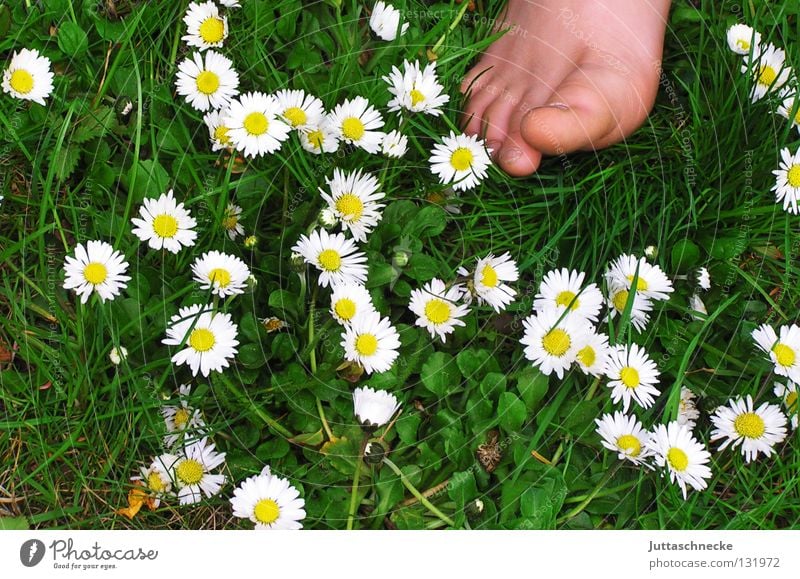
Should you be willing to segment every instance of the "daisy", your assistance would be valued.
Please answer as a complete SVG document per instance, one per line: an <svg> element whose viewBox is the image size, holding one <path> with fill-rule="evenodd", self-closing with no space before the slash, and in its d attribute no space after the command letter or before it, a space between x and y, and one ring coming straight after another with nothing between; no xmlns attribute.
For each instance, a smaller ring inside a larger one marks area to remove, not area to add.
<svg viewBox="0 0 800 579"><path fill-rule="evenodd" d="M377 1L374 7L369 20L370 27L377 36L386 41L393 41L397 37L398 29L401 36L405 34L409 26L409 23L404 23L400 26L401 16L400 11L388 4L382 1Z"/></svg>
<svg viewBox="0 0 800 579"><path fill-rule="evenodd" d="M752 46L756 49L761 43L761 34L745 24L735 24L728 29L727 34L727 42L730 50L739 55L749 55Z"/></svg>
<svg viewBox="0 0 800 579"><path fill-rule="evenodd" d="M400 404L395 396L385 391L379 390L377 391L369 387L363 387L361 388L356 388L353 393L354 413L361 424L365 427L374 430L388 423L400 407Z"/></svg>
<svg viewBox="0 0 800 579"><path fill-rule="evenodd" d="M432 173L437 176L441 184L452 184L452 188L456 190L468 190L474 188L486 177L488 168L491 164L490 155L492 151L486 148L484 141L474 136L469 136L462 134L457 135L451 131L450 135L442 138L442 143L435 145L429 161Z"/></svg>
<svg viewBox="0 0 800 579"><path fill-rule="evenodd" d="M191 57L184 60L179 64L176 82L177 93L185 97L188 103L197 110L204 111L225 108L238 93L239 78L230 60L218 52L210 50L205 53L205 62L201 53L193 53Z"/></svg>
<svg viewBox="0 0 800 579"><path fill-rule="evenodd" d="M300 497L300 493L287 479L271 474L270 469L267 465L259 475L255 475L246 479L235 489L230 501L234 516L251 520L255 525L255 530L298 530L302 528L301 522L306 516L304 499Z"/></svg>
<svg viewBox="0 0 800 579"><path fill-rule="evenodd" d="M410 297L409 309L417 316L416 325L426 329L434 339L438 334L444 344L447 334L454 332L456 326L466 326L461 318L469 313L468 305L458 304L465 290L459 283L447 289L444 281L434 278L420 289L412 290Z"/></svg>
<svg viewBox="0 0 800 579"><path fill-rule="evenodd" d="M86 303L94 291L100 296L101 301L112 300L127 286L126 282L132 279L125 274L129 265L119 251L115 251L111 245L102 241L88 241L85 248L80 242L75 249L75 258L66 255L64 268L65 272L65 281L63 285L64 289L73 289L81 298L81 303Z"/></svg>
<svg viewBox="0 0 800 579"><path fill-rule="evenodd" d="M389 111L397 111L404 109L413 112L421 112L435 116L442 115L441 107L451 99L448 94L442 94L444 87L438 82L436 72L436 61L430 63L422 70L418 61L411 63L406 60L403 64L403 72L394 65L389 75L382 77L389 86L389 92L394 96L387 105Z"/></svg>
<svg viewBox="0 0 800 579"><path fill-rule="evenodd" d="M307 129L299 131L298 135L303 149L314 154L319 155L323 153L332 153L337 151L339 147L339 136L336 130L326 119L316 125L309 126Z"/></svg>
<svg viewBox="0 0 800 579"><path fill-rule="evenodd" d="M291 250L301 255L305 262L314 266L321 272L317 283L323 287L336 283L364 283L367 278L366 254L360 251L353 240L346 239L343 233L329 234L325 229L313 230L309 236L302 235L297 243Z"/></svg>
<svg viewBox="0 0 800 579"><path fill-rule="evenodd" d="M244 293L250 273L248 266L238 257L217 251L210 251L195 260L191 267L195 281L201 284L200 289L211 289L213 294L223 298L232 295Z"/></svg>
<svg viewBox="0 0 800 579"><path fill-rule="evenodd" d="M588 332L588 323L579 318L568 316L559 319L562 313L555 310L548 310L530 316L522 322L525 329L524 335L520 342L527 347L524 351L525 357L538 367L543 374L548 375L555 372L559 379L563 378L564 371L575 361L581 337Z"/></svg>
<svg viewBox="0 0 800 579"><path fill-rule="evenodd" d="M240 6L239 0L217 0L224 6L230 8L239 8Z"/></svg>
<svg viewBox="0 0 800 579"><path fill-rule="evenodd" d="M165 426L168 433L163 440L166 447L171 448L178 440L183 441L186 434L192 432L197 435L201 436L205 435L204 427L205 423L201 415L201 411L189 405L187 400L191 393L191 385L186 384L179 386L179 405L175 406L169 405L162 408L161 412L165 422Z"/></svg>
<svg viewBox="0 0 800 579"><path fill-rule="evenodd" d="M401 158L406 154L408 146L408 138L397 130L394 130L385 134L382 143L382 153L389 158Z"/></svg>
<svg viewBox="0 0 800 579"><path fill-rule="evenodd" d="M233 146L246 157L254 157L272 153L280 149L282 142L288 138L291 128L278 116L281 112L280 106L274 96L258 92L250 92L240 96L238 100L232 101L227 111L227 115L223 120L224 125L228 127L227 135Z"/></svg>
<svg viewBox="0 0 800 579"><path fill-rule="evenodd" d="M312 127L316 126L323 120L325 113L322 101L314 95L308 94L302 90L281 90L274 94L279 104L279 109L281 117L288 123L291 128L302 131Z"/></svg>
<svg viewBox="0 0 800 579"><path fill-rule="evenodd" d="M649 313L652 309L652 302L638 292L634 292L632 306L630 312L630 322L638 332L642 332L649 321ZM618 314L622 315L630 298L630 290L624 285L618 285L614 284L609 287L609 297L606 303L609 308L609 316L612 318Z"/></svg>
<svg viewBox="0 0 800 579"><path fill-rule="evenodd" d="M607 365L606 374L610 381L607 386L612 389L611 395L612 401L616 403L622 400L623 404L623 411L627 412L632 399L640 406L645 409L650 407L660 392L655 386L659 380L659 374L656 364L650 358L645 350L636 344L632 344L628 346L617 346L610 349Z"/></svg>
<svg viewBox="0 0 800 579"><path fill-rule="evenodd" d="M476 297L479 304L488 304L497 312L503 310L513 301L516 291L503 282L513 282L518 280L519 276L517 265L508 252L498 257L491 254L484 258L478 258L475 271L468 283L469 293L465 296L469 302L472 296ZM470 276L469 271L462 267L456 271L460 276Z"/></svg>
<svg viewBox="0 0 800 579"><path fill-rule="evenodd" d="M158 199L145 198L139 209L140 218L131 218L132 223L135 227L131 232L141 240L148 242L148 246L153 249L165 249L173 253L177 253L184 247L194 246L197 234L193 229L196 225L196 221L184 207L184 203L177 203L173 195L171 188L166 194L162 194Z"/></svg>
<svg viewBox="0 0 800 579"><path fill-rule="evenodd" d="M636 465L647 465L647 459L654 451L647 445L650 435L635 416L627 416L622 412L618 411L613 414L605 414L599 419L595 419L597 426L597 433L602 437L602 445L609 450L618 453L619 460L627 460Z"/></svg>
<svg viewBox="0 0 800 579"><path fill-rule="evenodd" d="M146 488L147 492L150 497L150 503L152 508L159 508L162 499L170 495L172 488L172 482L171 478L164 467L165 460L170 460L169 454L165 456L156 457L149 466L140 468L139 475L131 477L131 481L137 483Z"/></svg>
<svg viewBox="0 0 800 579"><path fill-rule="evenodd" d="M696 293L689 297L689 308L693 311L692 316L694 319L702 321L704 318L697 315L697 313L707 316L708 313L705 304L697 293Z"/></svg>
<svg viewBox="0 0 800 579"><path fill-rule="evenodd" d="M790 418L791 427L795 430L798 426L798 385L790 381L786 385L778 382L775 383L774 394L782 399L784 405Z"/></svg>
<svg viewBox="0 0 800 579"><path fill-rule="evenodd" d="M225 210L222 225L231 240L235 240L237 236L244 234L244 228L240 222L240 218L243 210L240 206L229 203Z"/></svg>
<svg viewBox="0 0 800 579"><path fill-rule="evenodd" d="M213 474L212 471L224 463L226 453L216 452L214 443L209 442L208 438L203 438L184 447L181 452L177 455L169 470L181 505L196 503L202 500L203 493L209 498L218 494L226 479L223 474Z"/></svg>
<svg viewBox="0 0 800 579"><path fill-rule="evenodd" d="M792 214L796 214L800 213L798 209L798 199L800 199L800 148L792 155L787 147L781 150L782 160L778 169L772 172L776 177L775 185L770 189L776 193L776 203L783 203L784 210Z"/></svg>
<svg viewBox="0 0 800 579"><path fill-rule="evenodd" d="M364 97L358 96L352 99L348 99L336 106L329 116L327 121L332 129L336 132L338 138L348 143L359 147L372 154L378 153L381 147L384 133L379 130L384 126L384 122L379 112Z"/></svg>
<svg viewBox="0 0 800 579"><path fill-rule="evenodd" d="M169 326L166 331L167 337L162 340L162 344L178 346L184 348L170 358L175 365L188 364L195 377L199 371L206 378L212 370L220 372L229 366L229 361L237 352L236 347L239 343L237 339L238 327L231 320L230 313L213 313L210 307L197 304L179 309L179 313L172 316Z"/></svg>
<svg viewBox="0 0 800 579"><path fill-rule="evenodd" d="M356 318L346 327L342 337L341 345L345 352L345 358L349 361L358 363L369 374L376 372L384 372L390 369L399 354L398 349L401 345L398 332L391 324L388 317L381 318L378 312L372 311Z"/></svg>
<svg viewBox="0 0 800 579"><path fill-rule="evenodd" d="M568 308L571 315L577 316L596 323L604 301L603 296L596 284L592 283L583 288L583 284L585 276L584 272L563 268L559 270L553 270L547 273L542 280L539 290L535 297L533 305L535 311L539 312L549 308L554 308L562 311Z"/></svg>
<svg viewBox="0 0 800 579"><path fill-rule="evenodd" d="M774 364L774 370L776 374L787 377L795 383L800 382L800 327L794 324L788 326L784 325L779 328L780 339L773 328L765 323L751 333L758 348L767 353Z"/></svg>
<svg viewBox="0 0 800 579"><path fill-rule="evenodd" d="M745 462L749 463L761 454L768 456L774 452L774 446L784 440L786 436L786 417L777 405L764 403L755 410L752 398L749 394L745 399L730 400L728 406L720 406L710 418L715 428L711 434L711 441L725 439L719 450L723 450L731 444L731 449L741 445L741 451L745 458Z"/></svg>
<svg viewBox="0 0 800 579"><path fill-rule="evenodd" d="M784 98L777 109L778 114L791 121L791 126L796 127L800 132L800 101L797 100L795 95L789 93Z"/></svg>
<svg viewBox="0 0 800 579"><path fill-rule="evenodd" d="M109 358L113 365L120 365L123 360L127 359L128 353L127 349L122 346L118 347L114 346L111 350L109 354Z"/></svg>
<svg viewBox="0 0 800 579"><path fill-rule="evenodd" d="M677 482L681 489L685 500L687 495L687 485L699 491L707 488L707 479L713 475L710 469L707 465L710 459L710 454L702 443L698 442L687 427L671 421L668 425L658 425L651 436L648 446L652 449L656 463L660 467L667 467L671 482Z"/></svg>
<svg viewBox="0 0 800 579"><path fill-rule="evenodd" d="M203 120L209 132L209 138L214 152L225 149L229 150L231 147L231 142L228 136L228 127L224 125L223 120L227 115L227 110L220 111L212 110L204 115Z"/></svg>
<svg viewBox="0 0 800 579"><path fill-rule="evenodd" d="M37 49L21 49L19 52L15 51L9 65L4 71L2 85L3 91L18 99L33 101L41 105L45 105L45 99L49 97L53 90L53 73L51 69L51 61L46 56L40 56Z"/></svg>
<svg viewBox="0 0 800 579"><path fill-rule="evenodd" d="M711 280L710 275L706 267L701 267L697 272L697 278L698 286L702 289L706 291L710 289L711 285Z"/></svg>
<svg viewBox="0 0 800 579"><path fill-rule="evenodd" d="M622 255L611 263L605 275L608 286L621 286L628 290L632 289L633 280L637 278L636 293L650 300L667 300L674 289L671 282L658 265L652 265L648 263L645 257L637 258L633 255Z"/></svg>
<svg viewBox="0 0 800 579"><path fill-rule="evenodd" d="M609 351L608 336L603 333L598 333L591 325L588 330L577 338L576 353L575 361L583 373L597 377L605 374Z"/></svg>
<svg viewBox="0 0 800 579"><path fill-rule="evenodd" d="M350 232L356 241L362 242L366 241L367 236L382 218L381 211L384 205L376 202L385 197L384 193L379 191L380 185L375 177L368 173L363 173L360 169L354 172L347 173L335 168L332 179L326 179L330 193L320 189L321 196L341 225L342 229Z"/></svg>
<svg viewBox="0 0 800 579"><path fill-rule="evenodd" d="M700 414L696 407L695 400L696 396L693 391L683 385L681 390L677 420L678 425L686 425L689 430L693 430L695 426Z"/></svg>
<svg viewBox="0 0 800 579"><path fill-rule="evenodd" d="M190 2L183 20L187 27L187 34L181 38L190 46L202 51L211 48L221 47L228 34L228 25L226 16L220 16L217 5L210 0L203 3Z"/></svg>
<svg viewBox="0 0 800 579"><path fill-rule="evenodd" d="M758 55L754 55L754 62L743 65L741 69L742 73L751 73L754 82L751 91L751 101L756 102L765 96L770 92L777 91L787 83L792 70L785 63L785 52L769 43L766 47L759 48Z"/></svg>
<svg viewBox="0 0 800 579"><path fill-rule="evenodd" d="M351 283L334 284L332 289L330 314L340 324L345 325L351 323L356 317L365 313L375 311L370 294L361 284Z"/></svg>

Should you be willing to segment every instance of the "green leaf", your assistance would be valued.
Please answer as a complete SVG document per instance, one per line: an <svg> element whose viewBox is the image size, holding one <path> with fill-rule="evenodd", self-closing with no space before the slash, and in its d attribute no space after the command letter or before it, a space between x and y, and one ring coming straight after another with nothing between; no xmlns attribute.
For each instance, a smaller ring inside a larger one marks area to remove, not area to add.
<svg viewBox="0 0 800 579"><path fill-rule="evenodd" d="M135 201L140 202L146 197L151 197L159 195L167 191L169 183L169 173L155 160L143 160L132 166L123 179L123 183L134 197Z"/></svg>
<svg viewBox="0 0 800 579"><path fill-rule="evenodd" d="M80 157L80 149L77 147L66 145L57 150L54 150L51 162L53 163L57 179L63 181L69 178L76 168Z"/></svg>
<svg viewBox="0 0 800 579"><path fill-rule="evenodd" d="M509 433L519 431L524 423L527 416L527 412L525 404L512 392L503 392L500 396L498 407L499 424Z"/></svg>
<svg viewBox="0 0 800 579"><path fill-rule="evenodd" d="M484 397L489 398L496 398L500 393L505 391L506 387L506 377L504 374L492 372L486 375L480 383L480 390Z"/></svg>
<svg viewBox="0 0 800 579"><path fill-rule="evenodd" d="M445 229L447 215L443 208L436 205L427 205L419 211L413 221L408 223L408 234L415 237L432 236L438 235Z"/></svg>
<svg viewBox="0 0 800 579"><path fill-rule="evenodd" d="M78 25L68 20L59 25L57 33L57 41L60 49L64 54L74 57L86 52L88 48L88 38L86 32Z"/></svg>
<svg viewBox="0 0 800 579"><path fill-rule="evenodd" d="M671 251L671 262L673 270L678 271L686 271L697 266L700 258L700 252L698 247L695 243L688 239L682 239L675 243Z"/></svg>
<svg viewBox="0 0 800 579"><path fill-rule="evenodd" d="M547 376L543 374L537 369L532 367L528 367L519 372L517 376L517 389L529 412L533 411L537 408L539 403L547 393L549 380Z"/></svg>
<svg viewBox="0 0 800 579"><path fill-rule="evenodd" d="M0 517L0 530L9 530L13 531L28 530L29 528L29 524L25 516L21 516L19 517Z"/></svg>
<svg viewBox="0 0 800 579"><path fill-rule="evenodd" d="M487 372L490 355L488 351L484 349L467 348L459 352L456 358L458 366L462 374L465 378L478 380L481 376Z"/></svg>
<svg viewBox="0 0 800 579"><path fill-rule="evenodd" d="M461 377L454 359L451 355L443 352L435 352L423 365L420 375L423 385L429 390L441 398L445 397L449 393L456 390L459 385Z"/></svg>
<svg viewBox="0 0 800 579"><path fill-rule="evenodd" d="M237 358L245 367L253 369L263 366L267 360L267 356L262 347L261 344L254 344L250 343L240 347Z"/></svg>
<svg viewBox="0 0 800 579"><path fill-rule="evenodd" d="M438 274L440 269L438 261L430 256L422 253L416 253L411 256L405 272L411 278L421 282L427 281L433 278Z"/></svg>
<svg viewBox="0 0 800 579"><path fill-rule="evenodd" d="M412 445L417 442L417 433L421 420L420 416L417 414L402 414L395 424L395 428L401 441L407 445Z"/></svg>
<svg viewBox="0 0 800 579"><path fill-rule="evenodd" d="M282 319L290 318L296 319L297 308L296 304L298 296L280 288L270 293L268 300L268 305L273 309L276 316Z"/></svg>
<svg viewBox="0 0 800 579"><path fill-rule="evenodd" d="M107 133L113 126L116 118L114 111L111 107L101 105L95 111L89 111L87 115L78 125L72 137L73 143L83 143L93 138L101 137Z"/></svg>

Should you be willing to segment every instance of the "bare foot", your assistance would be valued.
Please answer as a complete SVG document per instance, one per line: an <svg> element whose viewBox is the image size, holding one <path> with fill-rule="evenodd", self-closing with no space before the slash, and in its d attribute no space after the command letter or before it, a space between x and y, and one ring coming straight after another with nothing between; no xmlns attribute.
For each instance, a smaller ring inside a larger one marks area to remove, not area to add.
<svg viewBox="0 0 800 579"><path fill-rule="evenodd" d="M490 47L465 77L461 89L470 94L464 117L466 133L484 135L502 169L513 176L530 175L539 167L542 155L559 155L579 150L599 149L621 141L643 123L652 107L658 87L663 41L670 0L510 0L498 29L511 29Z"/></svg>

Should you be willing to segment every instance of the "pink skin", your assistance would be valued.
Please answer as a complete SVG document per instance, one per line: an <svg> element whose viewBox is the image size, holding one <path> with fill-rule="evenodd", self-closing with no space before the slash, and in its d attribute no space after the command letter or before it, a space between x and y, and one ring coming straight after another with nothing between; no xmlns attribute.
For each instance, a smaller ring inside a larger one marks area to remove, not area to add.
<svg viewBox="0 0 800 579"><path fill-rule="evenodd" d="M465 133L484 135L496 162L511 176L528 176L536 171L543 155L560 155L576 151L600 149L623 140L643 123L653 106L658 86L664 34L671 0L509 0L497 29L511 29L490 47L466 76L461 87L462 92L470 92L464 116Z"/></svg>

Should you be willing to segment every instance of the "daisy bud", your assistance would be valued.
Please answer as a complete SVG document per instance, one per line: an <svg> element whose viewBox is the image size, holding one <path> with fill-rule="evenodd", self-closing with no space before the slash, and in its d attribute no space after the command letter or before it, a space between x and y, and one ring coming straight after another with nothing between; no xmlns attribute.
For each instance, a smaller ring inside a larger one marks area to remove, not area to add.
<svg viewBox="0 0 800 579"><path fill-rule="evenodd" d="M375 465L380 464L388 452L388 448L386 447L385 443L377 439L373 439L368 442L365 448L364 455L364 459L367 464Z"/></svg>
<svg viewBox="0 0 800 579"><path fill-rule="evenodd" d="M248 290L253 291L255 290L258 283L257 279L254 275L250 274L247 279L246 283L247 287Z"/></svg>
<svg viewBox="0 0 800 579"><path fill-rule="evenodd" d="M300 254L296 252L292 252L290 259L290 263L293 270L299 273L304 272L305 268L305 261L304 257Z"/></svg>
<svg viewBox="0 0 800 579"><path fill-rule="evenodd" d="M397 250L394 254L392 260L393 266L397 268L404 268L408 263L410 259L410 252L403 250Z"/></svg>
<svg viewBox="0 0 800 579"><path fill-rule="evenodd" d="M117 115L119 121L124 124L128 121L133 110L133 104L130 98L124 96L119 98L116 102L115 107L115 111Z"/></svg>
<svg viewBox="0 0 800 579"><path fill-rule="evenodd" d="M251 249L255 248L258 242L258 238L254 235L249 235L251 236L246 237L244 241L244 245L246 249Z"/></svg>
<svg viewBox="0 0 800 579"><path fill-rule="evenodd" d="M127 358L128 351L125 347L119 346L121 347L115 347L110 351L109 356L110 360L114 365L118 365Z"/></svg>
<svg viewBox="0 0 800 579"><path fill-rule="evenodd" d="M324 227L329 230L333 228L337 225L338 221L337 217L331 209L325 208L319 213L318 219L319 223Z"/></svg>
<svg viewBox="0 0 800 579"><path fill-rule="evenodd" d="M478 518L482 515L485 508L484 502L480 499L475 499L469 503L465 507L465 512L467 516L470 520L474 520Z"/></svg>
<svg viewBox="0 0 800 579"><path fill-rule="evenodd" d="M655 259L658 254L658 250L656 246L651 245L647 247L646 247L644 251L646 257L651 259Z"/></svg>

